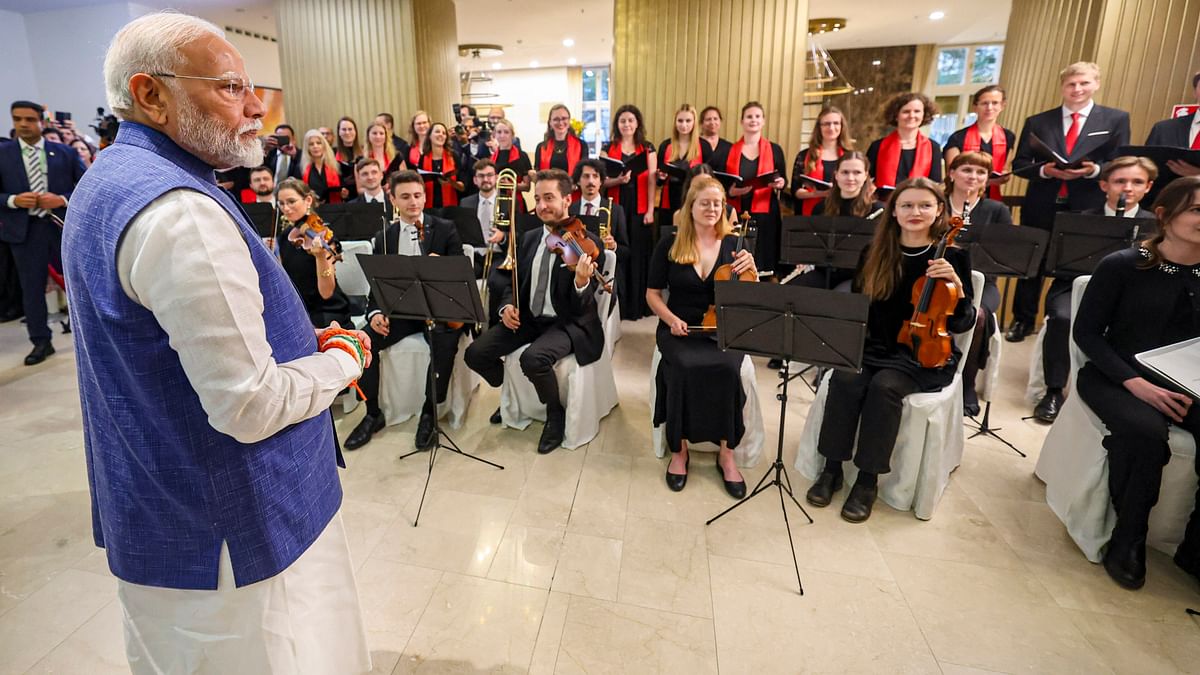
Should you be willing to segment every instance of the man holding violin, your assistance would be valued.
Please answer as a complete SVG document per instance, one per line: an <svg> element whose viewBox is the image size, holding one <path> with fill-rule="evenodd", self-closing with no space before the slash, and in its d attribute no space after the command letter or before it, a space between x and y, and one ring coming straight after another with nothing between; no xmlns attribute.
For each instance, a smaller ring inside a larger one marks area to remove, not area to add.
<svg viewBox="0 0 1200 675"><path fill-rule="evenodd" d="M465 352L465 363L496 388L503 383L503 358L525 344L531 345L520 357L521 370L533 385L541 402L547 406L547 420L538 444L538 454L550 453L562 443L565 427L565 409L561 401L554 366L561 359L573 353L581 366L599 360L604 348L604 333L597 309L596 294L600 290L594 259L586 251L602 252L603 244L569 215L573 185L567 173L558 169L538 171L533 186L537 214L544 226L521 235L517 252L516 289L510 275L500 275L501 322L485 331ZM557 247L559 239L574 239L586 249L572 265Z"/></svg>
<svg viewBox="0 0 1200 675"><path fill-rule="evenodd" d="M423 213L425 203L424 180L416 171L407 170L394 173L389 180L389 195L397 218L384 232L376 236L373 242L373 253L385 255L430 255L434 256L463 255L463 246L454 222ZM410 335L423 332L425 323L415 320L399 320L392 322L380 309L375 299L369 297L367 311L368 325L366 331L372 343L372 362L363 373L358 385L366 398L366 414L344 443L346 450L354 450L368 443L374 435L387 425L379 400L379 353ZM462 330L461 326L453 328L438 323L433 329L431 350L436 376L437 403L445 401ZM415 436L416 450L429 450L434 443L434 417L437 408L428 389Z"/></svg>

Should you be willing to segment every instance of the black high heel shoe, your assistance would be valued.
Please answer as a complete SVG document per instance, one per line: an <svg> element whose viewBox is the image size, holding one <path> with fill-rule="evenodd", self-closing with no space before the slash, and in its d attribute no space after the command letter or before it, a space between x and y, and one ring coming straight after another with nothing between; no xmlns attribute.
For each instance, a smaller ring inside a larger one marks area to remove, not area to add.
<svg viewBox="0 0 1200 675"><path fill-rule="evenodd" d="M687 473L690 463L690 453L688 457L685 461L685 474L674 474L669 471L669 464L666 473L666 482L669 488L676 493L683 490L687 481Z"/></svg>
<svg viewBox="0 0 1200 675"><path fill-rule="evenodd" d="M725 473L718 459L715 465L723 483L724 488L729 495L736 499L741 499L745 497L746 493L746 484L744 480L740 481L730 481L725 478Z"/></svg>

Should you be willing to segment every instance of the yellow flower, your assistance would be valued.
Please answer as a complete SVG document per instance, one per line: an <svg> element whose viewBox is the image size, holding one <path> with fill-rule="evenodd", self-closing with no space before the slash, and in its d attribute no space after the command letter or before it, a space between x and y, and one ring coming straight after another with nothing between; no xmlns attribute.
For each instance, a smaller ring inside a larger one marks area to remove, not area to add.
<svg viewBox="0 0 1200 675"><path fill-rule="evenodd" d="M584 128L584 124L581 120L572 118L570 122L570 127L574 132L576 136L580 135Z"/></svg>

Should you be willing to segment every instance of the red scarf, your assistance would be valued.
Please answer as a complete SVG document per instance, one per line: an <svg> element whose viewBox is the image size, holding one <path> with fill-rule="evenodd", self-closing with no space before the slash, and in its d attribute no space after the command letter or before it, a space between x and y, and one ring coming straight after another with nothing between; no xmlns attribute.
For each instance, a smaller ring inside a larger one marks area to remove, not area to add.
<svg viewBox="0 0 1200 675"><path fill-rule="evenodd" d="M240 200L242 204L251 203L257 203L257 194L251 189L245 188L240 191Z"/></svg>
<svg viewBox="0 0 1200 675"><path fill-rule="evenodd" d="M809 149L810 158L815 153L816 158L811 167L806 170L805 175L820 180L825 180L824 163L820 156L821 152L820 149ZM801 201L802 211L802 215L808 216L811 215L817 204L824 198L814 197L812 198L807 198ZM844 153L844 149L839 145L837 148L837 157L842 157Z"/></svg>
<svg viewBox="0 0 1200 675"><path fill-rule="evenodd" d="M1007 143L1005 130L998 125L993 125L992 144L993 172L1002 173L1007 159ZM972 152L979 151L982 145L982 140L976 124L974 124L967 128L963 145L963 152ZM988 191L988 196L995 200L1002 200L1000 185L991 185Z"/></svg>
<svg viewBox="0 0 1200 675"><path fill-rule="evenodd" d="M757 174L761 175L775 170L774 158L771 144L764 136L760 136L758 144L759 152ZM751 213L769 213L774 190L769 186L753 191L749 209ZM733 144L729 151L724 172L740 176L741 159L745 141L743 137ZM730 199L730 204L739 214L744 208L745 196ZM753 178L756 176L743 176L743 178Z"/></svg>
<svg viewBox="0 0 1200 675"><path fill-rule="evenodd" d="M458 206L458 192L452 184L426 179L425 184L426 208L433 208L433 191L435 187L435 182L439 184L442 191L442 206ZM442 162L442 174L451 176L453 178L456 168L452 153L444 150ZM420 156L420 168L426 171L433 171L433 158L430 154Z"/></svg>
<svg viewBox="0 0 1200 675"><path fill-rule="evenodd" d="M518 160L520 152L514 144L508 151L507 165L511 165ZM492 153L491 160L494 164L498 162L499 151L498 149Z"/></svg>
<svg viewBox="0 0 1200 675"><path fill-rule="evenodd" d="M669 183L662 188L661 195L661 199L660 208L669 210L675 207L671 204ZM674 144L669 142L664 151L662 160L663 164L670 163L673 155ZM689 168L694 167L702 163L702 153L697 153L697 156L689 162Z"/></svg>
<svg viewBox="0 0 1200 675"><path fill-rule="evenodd" d="M406 161L410 168L415 167L418 165L421 155L420 146L414 145L409 147L410 148L407 160Z"/></svg>
<svg viewBox="0 0 1200 675"><path fill-rule="evenodd" d="M898 181L897 173L901 152L899 132L894 131L881 141L876 162L876 185L895 187ZM932 165L932 145L928 138L919 132L917 133L914 163L912 170L906 178L919 177L929 177Z"/></svg>
<svg viewBox="0 0 1200 675"><path fill-rule="evenodd" d="M341 186L340 175L331 167L325 166L323 172L327 188L328 188L327 203L332 204L342 203ZM310 172L314 165L310 164L304 168L303 181L309 185Z"/></svg>
<svg viewBox="0 0 1200 675"><path fill-rule="evenodd" d="M575 168L582 156L582 144L579 139L572 134L568 134L565 139L567 160L567 174L573 176ZM551 160L556 142L553 138L544 141L539 147L537 170L551 169Z"/></svg>
<svg viewBox="0 0 1200 675"><path fill-rule="evenodd" d="M648 212L650 199L648 194L649 180L649 172L648 167L632 179L636 181L637 199L637 214L642 215ZM611 158L620 161L622 157L621 141L611 142L606 154ZM608 190L608 197L615 203L621 204L620 196L621 186L614 186ZM636 157L645 153L647 148L643 145L636 149L632 156Z"/></svg>

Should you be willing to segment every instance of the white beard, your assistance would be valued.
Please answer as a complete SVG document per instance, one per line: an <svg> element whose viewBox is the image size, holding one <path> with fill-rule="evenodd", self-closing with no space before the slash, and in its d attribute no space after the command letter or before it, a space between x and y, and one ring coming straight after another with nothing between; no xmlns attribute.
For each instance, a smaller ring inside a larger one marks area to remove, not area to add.
<svg viewBox="0 0 1200 675"><path fill-rule="evenodd" d="M223 126L214 118L205 116L186 96L177 96L179 120L179 144L187 150L207 161L210 165L219 170L237 167L253 168L262 165L264 158L262 147L257 138L243 140L242 133L261 130L262 122L257 120L239 127L235 133Z"/></svg>

